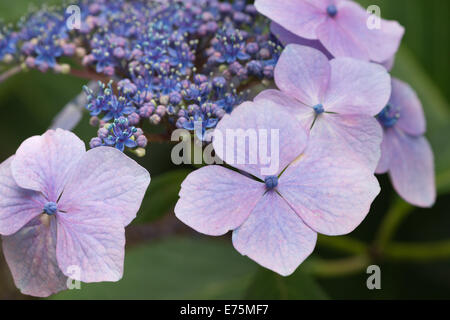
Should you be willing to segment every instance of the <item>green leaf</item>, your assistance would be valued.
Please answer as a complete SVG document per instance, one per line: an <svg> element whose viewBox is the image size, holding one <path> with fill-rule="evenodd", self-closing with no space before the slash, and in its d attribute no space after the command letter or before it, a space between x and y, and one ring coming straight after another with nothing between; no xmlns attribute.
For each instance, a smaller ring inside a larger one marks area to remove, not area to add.
<svg viewBox="0 0 450 320"><path fill-rule="evenodd" d="M413 54L407 48L402 47L397 54L395 67L393 71L393 75L409 83L416 91L423 105L427 120L427 136L433 148L435 154L435 158L437 181L438 190L441 194L450 191L450 145L447 138L450 137L450 112L449 105L444 96L439 89L416 60Z"/></svg>
<svg viewBox="0 0 450 320"><path fill-rule="evenodd" d="M283 277L267 269L259 269L247 291L246 298L249 299L256 299L269 300L282 299L299 300L328 299L325 293L322 289L315 281L312 276L305 272L301 266L295 273L288 277Z"/></svg>
<svg viewBox="0 0 450 320"><path fill-rule="evenodd" d="M187 169L178 169L178 170L167 172L160 175L155 178L153 178L148 189L139 214L133 223L137 224L150 222L156 220L169 212L173 211L174 206L178 200L178 194L180 190L182 182L191 171Z"/></svg>
<svg viewBox="0 0 450 320"><path fill-rule="evenodd" d="M81 284L81 290L69 290L53 296L52 299L238 299L242 298L256 270L256 265L247 258L240 255L233 248L231 244L217 240L208 240L184 238L173 238L161 242L144 245L127 251L124 276L122 280L116 283Z"/></svg>

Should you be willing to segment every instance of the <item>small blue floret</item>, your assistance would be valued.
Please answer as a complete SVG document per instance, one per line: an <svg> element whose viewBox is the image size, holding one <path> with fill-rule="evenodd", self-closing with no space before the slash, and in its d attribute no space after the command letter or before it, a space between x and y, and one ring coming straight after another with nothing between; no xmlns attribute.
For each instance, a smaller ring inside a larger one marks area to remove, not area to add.
<svg viewBox="0 0 450 320"><path fill-rule="evenodd" d="M318 115L323 113L324 111L323 105L321 104L319 104L313 107L313 108L316 114Z"/></svg>
<svg viewBox="0 0 450 320"><path fill-rule="evenodd" d="M44 206L44 212L49 215L53 215L57 213L58 208L57 204L53 202L47 202Z"/></svg>
<svg viewBox="0 0 450 320"><path fill-rule="evenodd" d="M376 116L376 117L383 127L388 128L395 126L398 121L400 117L400 114L399 109L389 104Z"/></svg>
<svg viewBox="0 0 450 320"><path fill-rule="evenodd" d="M327 13L330 17L334 17L336 16L338 12L337 8L334 4L327 6Z"/></svg>
<svg viewBox="0 0 450 320"><path fill-rule="evenodd" d="M265 184L267 189L271 190L275 188L278 184L278 177L276 176L267 176L265 179Z"/></svg>

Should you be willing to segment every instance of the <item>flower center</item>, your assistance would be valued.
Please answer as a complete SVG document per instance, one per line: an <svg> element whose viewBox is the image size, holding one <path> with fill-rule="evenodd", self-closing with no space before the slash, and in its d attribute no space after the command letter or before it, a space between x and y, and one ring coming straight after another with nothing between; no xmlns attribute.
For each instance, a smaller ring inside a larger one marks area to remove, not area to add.
<svg viewBox="0 0 450 320"><path fill-rule="evenodd" d="M316 114L318 115L323 113L324 111L323 105L322 104L318 104L313 107L313 108Z"/></svg>
<svg viewBox="0 0 450 320"><path fill-rule="evenodd" d="M390 128L394 126L398 121L400 117L399 109L389 104L377 115L378 122L379 121L380 122L382 126L386 128Z"/></svg>
<svg viewBox="0 0 450 320"><path fill-rule="evenodd" d="M265 184L267 189L271 190L275 188L278 184L278 177L276 176L268 176L266 177L265 178Z"/></svg>
<svg viewBox="0 0 450 320"><path fill-rule="evenodd" d="M335 17L336 16L338 12L337 7L333 4L331 5L329 5L326 10L327 10L327 14L331 17Z"/></svg>
<svg viewBox="0 0 450 320"><path fill-rule="evenodd" d="M57 204L54 202L47 202L44 206L44 210L43 208L44 213L48 214L49 215L53 215L57 213L58 208Z"/></svg>

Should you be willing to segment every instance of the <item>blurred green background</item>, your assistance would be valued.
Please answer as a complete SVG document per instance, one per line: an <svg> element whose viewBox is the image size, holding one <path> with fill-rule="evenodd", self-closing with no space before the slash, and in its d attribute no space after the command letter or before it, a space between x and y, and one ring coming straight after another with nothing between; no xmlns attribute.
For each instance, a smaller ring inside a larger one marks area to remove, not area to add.
<svg viewBox="0 0 450 320"><path fill-rule="evenodd" d="M321 237L314 254L291 277L283 278L263 269L250 260L239 255L232 247L229 237L209 238L194 233L177 221L172 214L181 181L194 167L174 167L170 161L170 145L154 144L149 147L147 157L138 160L152 173L152 183L137 219L127 230L127 246L124 279L117 284L82 284L82 290L67 291L52 297L58 299L114 298L131 299L233 299L249 298L272 299L385 299L450 298L450 140L449 78L450 74L449 23L450 2L445 0L370 0L361 2L366 6L375 4L380 6L384 18L398 20L406 29L406 34L393 71L394 75L410 83L417 91L424 105L428 122L428 136L435 150L437 179L440 197L433 209L412 209L397 198L386 177L380 177L382 192L374 204L371 213L359 228L348 237ZM47 129L56 113L70 100L80 93L86 81L62 75L46 74L33 71L16 75L0 85L0 135L1 139L0 162L14 153L22 141L33 135L41 134ZM12 1L0 0L0 17L8 21L14 21L24 14L30 4L58 3L58 0L44 1L18 0ZM0 255L0 299L26 299L15 288L2 255ZM381 267L382 290L368 290L366 286L367 273L364 267L374 263ZM97 130L88 126L86 116L75 131L87 143ZM385 252L373 244L386 245ZM391 233L394 243L389 242Z"/></svg>

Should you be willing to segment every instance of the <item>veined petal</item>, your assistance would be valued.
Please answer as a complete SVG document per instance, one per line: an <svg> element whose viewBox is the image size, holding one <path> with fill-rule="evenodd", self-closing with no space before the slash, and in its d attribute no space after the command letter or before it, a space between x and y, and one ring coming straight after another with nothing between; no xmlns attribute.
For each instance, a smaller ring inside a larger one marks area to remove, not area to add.
<svg viewBox="0 0 450 320"><path fill-rule="evenodd" d="M58 213L57 220L57 229L58 227L56 252L58 264L63 272L67 275L76 280L88 282L117 281L121 279L123 274L124 253L125 247L125 231L122 222L111 217L108 211L101 212L97 210L87 211L79 211L75 209L68 213ZM67 273L74 267L79 268L79 274L72 275Z"/></svg>
<svg viewBox="0 0 450 320"><path fill-rule="evenodd" d="M358 4L352 1L342 1L339 7L339 13L336 17L338 25L357 42L360 46L364 47L369 55L369 60L379 63L389 60L397 51L404 33L404 29L397 21L389 21L382 19L379 20L380 25L369 29L368 24L372 15Z"/></svg>
<svg viewBox="0 0 450 320"><path fill-rule="evenodd" d="M175 208L175 214L181 221L197 231L208 235L219 236L237 228L245 221L257 203L262 197L265 191L265 184L251 179L239 173L220 166L206 166L190 174L182 183L180 194L180 198Z"/></svg>
<svg viewBox="0 0 450 320"><path fill-rule="evenodd" d="M393 78L392 81L392 92L390 102L393 106L399 108L400 116L396 125L397 126L410 135L419 136L424 134L426 130L426 124L424 112L420 101L417 95L411 87L403 81Z"/></svg>
<svg viewBox="0 0 450 320"><path fill-rule="evenodd" d="M328 114L323 114L318 116L311 131L309 144L318 143L316 140L329 145L340 145L343 155L350 157L364 165L370 170L374 172L378 164L381 154L380 147L383 137L383 131L377 120L373 117L366 115L350 115Z"/></svg>
<svg viewBox="0 0 450 320"><path fill-rule="evenodd" d="M72 170L86 151L84 143L74 134L68 131L57 129L56 131L52 130L47 131L44 135L32 137L23 142L17 151L11 165L12 173L15 180L19 186L23 188L42 192L48 201L56 202L61 194L70 175Z"/></svg>
<svg viewBox="0 0 450 320"><path fill-rule="evenodd" d="M312 107L322 102L324 94L328 86L331 72L330 64L327 57L321 52L315 49L299 45L291 44L286 47L280 57L274 71L275 82L278 88L282 91L297 99L304 104Z"/></svg>
<svg viewBox="0 0 450 320"><path fill-rule="evenodd" d="M13 276L15 284L20 290L24 294L40 297L46 297L63 290L67 289L67 278L61 271L56 260L56 222L53 217L45 221L40 219L47 219L49 216L42 216L34 219L14 235L2 237L4 255Z"/></svg>
<svg viewBox="0 0 450 320"><path fill-rule="evenodd" d="M307 133L295 119L278 105L268 100L260 100L255 102L246 102L234 109L231 115L226 115L218 124L215 130L213 144L216 154L230 165L262 179L266 176L277 175L291 162L300 155L307 145Z"/></svg>
<svg viewBox="0 0 450 320"><path fill-rule="evenodd" d="M302 124L303 128L309 132L315 117L314 109L301 103L301 102L294 98L278 90L269 89L263 91L254 98L254 101L257 102L261 100L269 100L282 107L292 115L295 115L298 121Z"/></svg>
<svg viewBox="0 0 450 320"><path fill-rule="evenodd" d="M11 163L14 157L14 156L0 164L0 235L10 235L15 233L34 218L43 212L45 201L41 195L37 192L20 188L13 178L11 170Z"/></svg>
<svg viewBox="0 0 450 320"><path fill-rule="evenodd" d="M392 154L389 171L391 179L395 189L403 199L416 206L423 207L431 207L434 203L436 199L436 191L434 165L434 158L432 150L426 138L422 137L413 137L395 128L386 130L386 137L389 141Z"/></svg>
<svg viewBox="0 0 450 320"><path fill-rule="evenodd" d="M98 211L108 213L111 220L119 219L124 226L128 225L136 216L150 181L150 176L146 169L140 166L133 160L114 148L108 147L99 147L90 150L80 159L74 169L74 173L70 178L66 186L59 202L60 210L71 213L73 210L80 211Z"/></svg>
<svg viewBox="0 0 450 320"><path fill-rule="evenodd" d="M337 58L330 61L331 67L331 78L327 92L323 103L325 110L342 114L363 114L373 116L377 115L387 104L391 93L391 80L390 76L384 67L380 65L350 58Z"/></svg>
<svg viewBox="0 0 450 320"><path fill-rule="evenodd" d="M304 224L302 220L275 191L269 191L264 195L243 225L233 232L233 244L236 250L254 260L259 264L284 276L290 275L312 252L315 246L317 238L317 233Z"/></svg>
<svg viewBox="0 0 450 320"><path fill-rule="evenodd" d="M278 190L282 196L309 227L319 233L330 235L339 235L346 234L354 230L363 220L370 210L371 204L380 191L380 187L372 171L358 161L348 156L346 150L340 145L331 145L317 139L314 144L309 144L305 152L300 159L288 167L279 180Z"/></svg>

